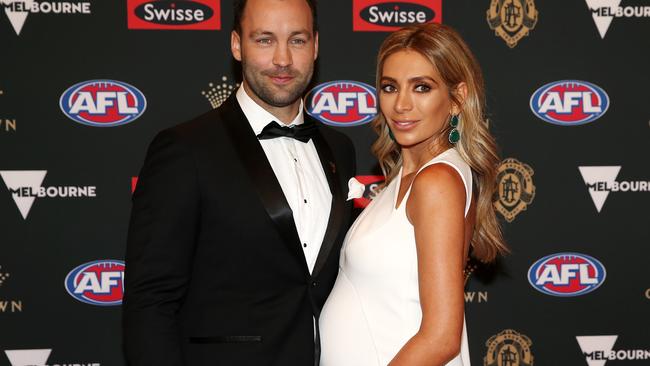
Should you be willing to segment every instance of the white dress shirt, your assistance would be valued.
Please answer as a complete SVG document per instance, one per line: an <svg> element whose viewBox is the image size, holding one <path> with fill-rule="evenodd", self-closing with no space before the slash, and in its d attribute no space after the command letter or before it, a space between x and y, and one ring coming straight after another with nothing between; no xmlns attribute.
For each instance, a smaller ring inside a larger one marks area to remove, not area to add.
<svg viewBox="0 0 650 366"><path fill-rule="evenodd" d="M293 214L294 221L310 273L312 272L326 231L331 209L332 195L316 149L312 139L306 143L287 137L278 137L278 138L259 140L262 147L280 185ZM267 124L275 121L282 125L281 121L257 104L247 93L242 84L236 94L236 98L255 134L259 134ZM304 123L302 100L298 114L288 126L290 127Z"/></svg>

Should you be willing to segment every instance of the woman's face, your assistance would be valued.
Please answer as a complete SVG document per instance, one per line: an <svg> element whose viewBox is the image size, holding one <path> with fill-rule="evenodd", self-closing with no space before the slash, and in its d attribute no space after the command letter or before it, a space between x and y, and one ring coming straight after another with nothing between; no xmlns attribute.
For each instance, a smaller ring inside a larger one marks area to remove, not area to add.
<svg viewBox="0 0 650 366"><path fill-rule="evenodd" d="M417 52L408 50L403 50L390 55L384 62L380 84L379 98L381 111L385 117L396 140L403 147L410 147L421 144L428 146L448 123L449 116L453 111L453 104L449 95L449 91L434 67L424 56Z"/></svg>

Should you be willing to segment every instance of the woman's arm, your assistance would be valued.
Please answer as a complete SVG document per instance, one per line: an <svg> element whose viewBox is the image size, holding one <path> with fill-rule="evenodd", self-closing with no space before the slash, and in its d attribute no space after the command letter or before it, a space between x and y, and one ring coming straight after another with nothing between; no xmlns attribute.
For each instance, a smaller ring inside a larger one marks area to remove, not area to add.
<svg viewBox="0 0 650 366"><path fill-rule="evenodd" d="M406 208L407 216L414 226L418 263L419 294L422 311L422 320L419 331L404 345L389 365L396 366L444 365L456 356L460 350L464 311L463 283L464 245L464 210L466 198L464 183L455 169L447 164L433 164L418 174L413 184Z"/></svg>

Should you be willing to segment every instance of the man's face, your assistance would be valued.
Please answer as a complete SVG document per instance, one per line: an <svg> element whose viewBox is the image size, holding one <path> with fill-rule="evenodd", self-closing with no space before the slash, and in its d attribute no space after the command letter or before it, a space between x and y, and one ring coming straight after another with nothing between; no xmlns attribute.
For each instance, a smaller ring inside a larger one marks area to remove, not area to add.
<svg viewBox="0 0 650 366"><path fill-rule="evenodd" d="M311 78L318 49L318 35L313 33L312 14L306 0L248 0L241 22L241 35L233 31L231 37L231 48L235 59L242 62L245 86L253 98L259 103L274 107L286 107L297 101L305 90Z"/></svg>

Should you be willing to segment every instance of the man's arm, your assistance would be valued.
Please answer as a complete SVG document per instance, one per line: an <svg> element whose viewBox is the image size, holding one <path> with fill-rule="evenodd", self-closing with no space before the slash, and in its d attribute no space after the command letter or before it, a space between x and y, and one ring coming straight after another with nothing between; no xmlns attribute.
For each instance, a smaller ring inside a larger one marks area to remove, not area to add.
<svg viewBox="0 0 650 366"><path fill-rule="evenodd" d="M190 279L199 215L199 196L195 161L189 148L181 143L171 130L166 130L156 136L150 146L133 197L133 205L128 235L126 257L125 291L123 305L123 337L126 357L129 366L183 366L180 332L177 316Z"/></svg>

